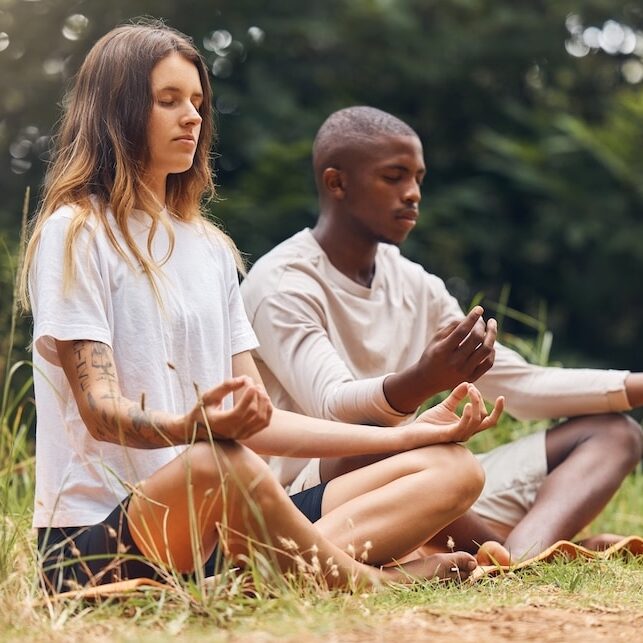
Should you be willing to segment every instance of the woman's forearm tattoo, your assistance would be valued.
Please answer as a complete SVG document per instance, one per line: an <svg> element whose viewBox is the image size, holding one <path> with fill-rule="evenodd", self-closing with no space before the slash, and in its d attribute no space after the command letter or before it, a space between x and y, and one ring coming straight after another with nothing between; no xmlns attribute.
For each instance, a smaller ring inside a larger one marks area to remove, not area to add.
<svg viewBox="0 0 643 643"><path fill-rule="evenodd" d="M162 415L144 410L144 395L140 405L122 396L119 391L117 376L111 350L104 344L94 341L80 340L73 343L77 379L95 419L94 429L99 439L111 442L139 448L151 448L170 445ZM90 389L92 382L108 383L108 391L101 394L98 400ZM112 406L111 410L106 406L106 402Z"/></svg>

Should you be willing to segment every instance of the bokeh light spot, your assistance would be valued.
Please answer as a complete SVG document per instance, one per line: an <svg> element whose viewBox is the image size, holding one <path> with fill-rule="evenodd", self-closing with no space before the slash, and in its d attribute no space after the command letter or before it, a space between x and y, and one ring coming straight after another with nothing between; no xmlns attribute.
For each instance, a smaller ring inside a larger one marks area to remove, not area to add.
<svg viewBox="0 0 643 643"><path fill-rule="evenodd" d="M28 139L21 139L12 143L9 148L10 155L15 159L22 159L28 156L31 150L32 144Z"/></svg>
<svg viewBox="0 0 643 643"><path fill-rule="evenodd" d="M625 38L625 30L620 24L612 20L605 23L599 34L599 42L600 46L606 53L613 54L619 53L621 47Z"/></svg>
<svg viewBox="0 0 643 643"><path fill-rule="evenodd" d="M624 78L628 83L635 84L640 83L643 79L643 63L637 60L629 60L624 62L621 68L621 71Z"/></svg>
<svg viewBox="0 0 643 643"><path fill-rule="evenodd" d="M575 14L569 14L566 18L565 23L566 27L571 34L579 34L582 30L582 23L579 16Z"/></svg>
<svg viewBox="0 0 643 643"><path fill-rule="evenodd" d="M600 46L600 38L601 30L596 27L588 27L583 31L582 38L583 42L589 47L597 50Z"/></svg>
<svg viewBox="0 0 643 643"><path fill-rule="evenodd" d="M203 39L203 45L206 50L213 52L220 56L225 55L225 50L229 47L232 42L232 36L230 32L226 30L215 30Z"/></svg>
<svg viewBox="0 0 643 643"><path fill-rule="evenodd" d="M221 95L216 100L216 107L217 111L221 114L230 114L234 113L238 106L238 101L233 96L225 95Z"/></svg>
<svg viewBox="0 0 643 643"><path fill-rule="evenodd" d="M212 71L213 75L219 78L228 78L232 74L233 66L231 61L226 58L222 57L218 57L212 64Z"/></svg>
<svg viewBox="0 0 643 643"><path fill-rule="evenodd" d="M73 41L78 40L83 37L87 29L89 22L88 18L82 14L73 14L67 17L62 28L62 33L65 38Z"/></svg>
<svg viewBox="0 0 643 643"><path fill-rule="evenodd" d="M622 43L620 47L620 53L627 55L634 53L637 43L637 39L636 35L632 29L628 27L624 28L625 35Z"/></svg>
<svg viewBox="0 0 643 643"><path fill-rule="evenodd" d="M60 74L64 71L65 63L64 59L58 58L49 58L43 62L42 68L46 75L50 76L54 76Z"/></svg>
<svg viewBox="0 0 643 643"><path fill-rule="evenodd" d="M581 38L575 37L565 40L565 48L568 53L573 56L580 58L585 56L589 53L590 49Z"/></svg>
<svg viewBox="0 0 643 643"><path fill-rule="evenodd" d="M264 40L265 36L265 32L261 28L257 26L252 26L248 28L247 32L251 40L256 44L261 44Z"/></svg>
<svg viewBox="0 0 643 643"><path fill-rule="evenodd" d="M12 158L11 163L11 171L16 174L23 174L27 172L31 168L32 164L30 160L22 159Z"/></svg>

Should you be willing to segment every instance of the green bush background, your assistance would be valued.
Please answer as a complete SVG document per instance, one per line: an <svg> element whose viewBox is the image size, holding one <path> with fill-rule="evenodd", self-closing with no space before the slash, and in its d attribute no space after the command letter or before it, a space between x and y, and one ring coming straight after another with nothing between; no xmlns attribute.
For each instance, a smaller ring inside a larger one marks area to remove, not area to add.
<svg viewBox="0 0 643 643"><path fill-rule="evenodd" d="M643 154L643 8L639 3L599 0L576 2L545 0L313 0L304 3L293 0L110 0L0 0L0 31L10 43L0 54L0 235L8 249L0 249L0 338L6 338L21 205L25 187L32 186L31 212L35 207L49 141L66 85L89 46L112 26L143 13L162 18L192 36L212 65L220 136L215 164L221 199L211 208L252 261L293 232L315 221L316 204L309 160L312 137L330 111L353 104L370 104L389 111L412 123L424 142L428 169L420 224L402 250L444 278L465 306L480 292L491 302L500 300L502 286L511 284L510 305L532 316L546 319L555 336L552 356L570 363L643 369L643 345L638 341L643 308L639 280L643 274ZM590 33L602 36L604 46L587 47L582 38ZM27 321L18 332L18 349L27 345Z"/></svg>

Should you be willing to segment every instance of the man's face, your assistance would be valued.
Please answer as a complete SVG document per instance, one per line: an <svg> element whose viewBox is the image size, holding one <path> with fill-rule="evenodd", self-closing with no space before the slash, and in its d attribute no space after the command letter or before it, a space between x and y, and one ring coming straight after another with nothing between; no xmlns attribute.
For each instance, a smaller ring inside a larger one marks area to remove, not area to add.
<svg viewBox="0 0 643 643"><path fill-rule="evenodd" d="M420 187L426 171L424 163L422 145L416 136L387 136L366 143L348 161L343 169L345 192L340 208L347 224L353 224L360 233L374 241L400 245L416 225L419 212L418 208L421 197Z"/></svg>

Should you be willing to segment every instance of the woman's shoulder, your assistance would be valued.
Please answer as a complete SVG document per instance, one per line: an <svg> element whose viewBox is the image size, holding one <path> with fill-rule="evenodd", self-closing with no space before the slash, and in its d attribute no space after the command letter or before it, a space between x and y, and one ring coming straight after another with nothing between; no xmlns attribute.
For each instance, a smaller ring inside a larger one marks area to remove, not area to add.
<svg viewBox="0 0 643 643"><path fill-rule="evenodd" d="M78 216L78 210L77 206L70 204L64 204L55 209L48 217L44 225L67 225Z"/></svg>
<svg viewBox="0 0 643 643"><path fill-rule="evenodd" d="M189 222L182 222L181 225L188 227L192 234L207 244L210 250L218 256L234 263L234 243L224 230L215 223L203 217Z"/></svg>
<svg viewBox="0 0 643 643"><path fill-rule="evenodd" d="M70 236L77 242L81 240L87 248L94 244L100 229L97 218L92 210L84 209L76 204L65 204L58 207L47 216L46 220L42 222L39 235L39 246L51 248L53 252L58 252L57 248L66 247L69 242Z"/></svg>
<svg viewBox="0 0 643 643"><path fill-rule="evenodd" d="M89 230L96 229L97 220L93 208L83 207L78 204L63 204L55 209L47 218L43 225L43 229L47 227L67 228L73 223L80 223Z"/></svg>

